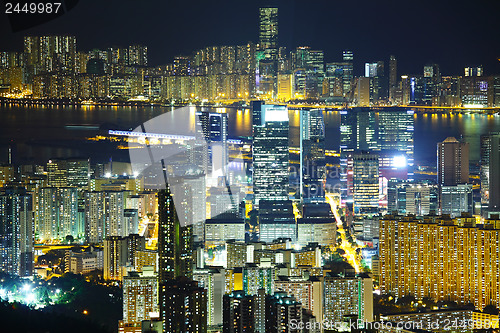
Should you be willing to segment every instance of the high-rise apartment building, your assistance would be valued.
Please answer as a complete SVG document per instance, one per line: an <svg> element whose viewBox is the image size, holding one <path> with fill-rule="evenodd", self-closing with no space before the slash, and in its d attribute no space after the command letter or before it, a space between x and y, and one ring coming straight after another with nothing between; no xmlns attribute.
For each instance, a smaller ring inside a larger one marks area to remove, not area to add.
<svg viewBox="0 0 500 333"><path fill-rule="evenodd" d="M295 297L288 295L284 292L275 292L274 295L269 295L266 297L265 304L266 308L265 311L266 321L265 332L276 333L280 332L289 333L296 331L290 323L297 322L303 322L303 315L302 304L297 301Z"/></svg>
<svg viewBox="0 0 500 333"><path fill-rule="evenodd" d="M24 188L7 187L0 194L0 269L5 272L20 276L30 276L33 274L34 262L34 224L32 204L32 197L28 194Z"/></svg>
<svg viewBox="0 0 500 333"><path fill-rule="evenodd" d="M254 320L257 304L254 296L245 295L244 291L238 290L240 291L234 291L223 296L224 311L223 312L223 333L233 333L254 332L255 320Z"/></svg>
<svg viewBox="0 0 500 333"><path fill-rule="evenodd" d="M323 279L315 277L305 278L304 277L280 276L275 282L275 290L278 292L284 292L289 295L293 295L299 303L300 302L303 308L311 312L319 322L323 317L323 311L324 283Z"/></svg>
<svg viewBox="0 0 500 333"><path fill-rule="evenodd" d="M188 225L181 225L177 216L177 212L174 206L174 200L168 188L158 193L158 218L159 222L158 237L159 271L159 278L160 284L178 277L183 276L190 278L192 274L192 226Z"/></svg>
<svg viewBox="0 0 500 333"><path fill-rule="evenodd" d="M164 332L184 332L203 333L207 332L207 296L206 289L198 286L198 282L190 280L188 277L180 276L176 278L160 284L160 316L163 320L164 324Z"/></svg>
<svg viewBox="0 0 500 333"><path fill-rule="evenodd" d="M129 194L129 191L93 191L85 193L85 233L87 241L93 243L97 243L102 242L105 237L110 236L117 236L124 237L129 235L130 231L134 231L135 227L127 224L133 220L125 218L125 211L126 199Z"/></svg>
<svg viewBox="0 0 500 333"><path fill-rule="evenodd" d="M136 234L132 234L126 237L114 236L109 236L104 239L104 258L103 263L104 277L107 281L109 279L121 281L126 272L125 269L129 270L133 270L136 262L136 252L145 250L145 238Z"/></svg>
<svg viewBox="0 0 500 333"><path fill-rule="evenodd" d="M128 65L131 66L146 66L148 65L148 61L147 46L141 45L132 45L128 47Z"/></svg>
<svg viewBox="0 0 500 333"><path fill-rule="evenodd" d="M75 71L77 58L76 45L76 38L73 36L64 36L28 36L24 38L24 52L27 57L27 63L28 69L31 75L51 72L56 71L61 71L71 73Z"/></svg>
<svg viewBox="0 0 500 333"><path fill-rule="evenodd" d="M82 237L84 231L81 222L78 218L78 189L69 187L45 187L40 189L38 201L38 217L37 230L38 236L42 241L65 240L66 236L72 236L76 239Z"/></svg>
<svg viewBox="0 0 500 333"><path fill-rule="evenodd" d="M142 272L130 271L128 275L123 277L123 319L119 325L125 327L135 327L140 328L143 320L149 320L153 317L156 318L159 312L158 281L157 277L152 267L148 266L144 267Z"/></svg>
<svg viewBox="0 0 500 333"><path fill-rule="evenodd" d="M363 323L369 322L373 322L373 283L371 277L363 275L355 275L348 272L344 275L332 275L324 277L324 304L323 321L327 321L333 323L339 323L343 321L344 316L353 316Z"/></svg>
<svg viewBox="0 0 500 333"><path fill-rule="evenodd" d="M447 216L431 216L420 218L388 215L380 220L379 267L380 291L384 294L390 293L397 297L412 295L419 299L430 298L436 301L454 301L460 304L473 303L477 309L483 309L487 304L500 305L500 274L499 267L500 223L499 219L485 220L484 225L476 225L475 218L465 215L452 219Z"/></svg>
<svg viewBox="0 0 500 333"><path fill-rule="evenodd" d="M225 294L225 270L222 268L198 268L193 271L193 280L198 281L198 285L206 290L207 294L207 324L210 326L223 324L223 297Z"/></svg>
<svg viewBox="0 0 500 333"><path fill-rule="evenodd" d="M124 268L127 264L127 244L125 239L119 236L109 236L104 239L104 247L103 274L105 280L117 280L121 281L123 277L124 273Z"/></svg>

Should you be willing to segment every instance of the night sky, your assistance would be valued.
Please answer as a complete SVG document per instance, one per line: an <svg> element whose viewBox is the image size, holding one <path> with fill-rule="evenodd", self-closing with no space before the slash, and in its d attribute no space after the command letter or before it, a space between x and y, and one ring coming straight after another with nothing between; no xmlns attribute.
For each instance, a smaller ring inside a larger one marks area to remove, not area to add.
<svg viewBox="0 0 500 333"><path fill-rule="evenodd" d="M258 7L264 5L279 6L279 41L281 46L294 47L304 45L325 50L325 61L340 61L342 49L353 49L355 57L355 73L361 75L363 62L383 60L387 62L390 54L396 54L399 74L421 74L423 65L429 62L439 63L443 74L463 74L463 66L482 64L487 75L500 73L500 14L500 0L455 1L445 0L354 0L340 1L334 0L236 1L220 1L80 0L75 8L62 16L44 24L24 31L13 33L3 9L0 15L0 50L21 50L23 35L68 33L76 35L79 49L84 50L141 43L148 46L150 63L156 65L171 62L175 55L189 54L196 49L212 45L230 45L243 44L249 41L258 42Z"/></svg>

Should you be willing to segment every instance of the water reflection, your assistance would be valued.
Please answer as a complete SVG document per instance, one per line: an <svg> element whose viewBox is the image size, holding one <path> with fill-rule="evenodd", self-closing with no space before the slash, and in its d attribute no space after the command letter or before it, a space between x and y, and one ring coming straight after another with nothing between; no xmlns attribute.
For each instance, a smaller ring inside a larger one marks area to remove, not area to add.
<svg viewBox="0 0 500 333"><path fill-rule="evenodd" d="M99 134L99 130L70 130L64 126L71 124L88 124L124 130L135 128L146 121L167 112L173 108L106 106L42 106L21 107L17 106L0 106L0 161L6 161L6 147L14 141L18 145L17 154L21 159L32 158L47 159L53 157L62 157L75 155L82 156L95 152L81 147L82 139ZM465 139L470 145L470 159L476 162L479 158L480 135L500 130L500 116L478 114L444 113L439 114L423 113L415 113L415 159L417 164L434 165L436 160L436 144L450 136ZM249 109L215 108L214 111L228 113L229 137L251 136L251 113ZM340 139L340 113L336 111L325 111L326 148L338 151ZM300 119L298 111L290 110L290 145L298 147ZM187 125L189 130L194 131L196 112L209 108L190 106L185 114L184 125L176 123L174 127ZM102 155L117 155L115 151L101 151ZM49 156L55 152L59 156ZM182 132L186 128L177 128Z"/></svg>

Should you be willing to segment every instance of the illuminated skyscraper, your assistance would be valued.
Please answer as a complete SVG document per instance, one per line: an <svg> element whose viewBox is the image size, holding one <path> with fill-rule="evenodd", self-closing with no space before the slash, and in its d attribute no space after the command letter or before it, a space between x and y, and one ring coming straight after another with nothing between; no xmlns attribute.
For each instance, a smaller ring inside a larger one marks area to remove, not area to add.
<svg viewBox="0 0 500 333"><path fill-rule="evenodd" d="M104 279L122 280L125 267L134 268L136 252L145 249L145 238L136 234L132 234L126 237L111 236L106 237L104 241Z"/></svg>
<svg viewBox="0 0 500 333"><path fill-rule="evenodd" d="M221 268L198 268L193 273L193 279L198 282L199 287L206 289L207 293L207 325L221 325L223 322L223 297L225 293L225 270Z"/></svg>
<svg viewBox="0 0 500 333"><path fill-rule="evenodd" d="M89 159L69 159L67 160L49 160L46 166L47 170L47 183L48 187L77 187L83 189L87 189L89 178Z"/></svg>
<svg viewBox="0 0 500 333"><path fill-rule="evenodd" d="M487 135L481 136L481 196L483 205L488 208L489 211L494 212L500 212L500 173L492 170L500 170L500 132L492 132Z"/></svg>
<svg viewBox="0 0 500 333"><path fill-rule="evenodd" d="M126 240L119 236L109 236L104 239L104 264L103 271L104 279L107 280L111 279L114 280L119 280L121 281L123 273L123 267L126 266L127 260L127 251Z"/></svg>
<svg viewBox="0 0 500 333"><path fill-rule="evenodd" d="M272 105L262 105L259 103L254 103L252 108L253 116L253 176L252 174L253 181L254 201L257 206L261 199L268 200L288 200L289 178L289 173L288 169L289 163L289 147L288 138L289 128L288 111L286 106Z"/></svg>
<svg viewBox="0 0 500 333"><path fill-rule="evenodd" d="M490 86L492 81L483 77L473 76L468 76L460 79L460 94L462 101L463 106L468 107L487 107L491 101L491 93L493 90Z"/></svg>
<svg viewBox="0 0 500 333"><path fill-rule="evenodd" d="M87 189L89 181L90 169L90 164L88 159L72 159L67 161L67 186L71 187L75 187Z"/></svg>
<svg viewBox="0 0 500 333"><path fill-rule="evenodd" d="M128 236L128 226L125 225L125 218L124 214L125 200L126 192L122 191L105 191L105 219L106 236L121 236L123 237Z"/></svg>
<svg viewBox="0 0 500 333"><path fill-rule="evenodd" d="M277 60L278 50L278 8L266 7L259 9L260 16L259 33L259 42L261 50L263 50L267 59Z"/></svg>
<svg viewBox="0 0 500 333"><path fill-rule="evenodd" d="M412 214L418 216L423 216L431 214L437 214L439 207L439 189L437 185L427 181L415 182L401 181L396 179L392 179L388 181L387 198L387 211L391 213L395 211L402 215Z"/></svg>
<svg viewBox="0 0 500 333"><path fill-rule="evenodd" d="M201 133L208 144L211 163L211 167L209 171L213 177L226 176L227 170L227 165L229 160L228 155L228 145L227 141L228 137L228 119L226 113L213 113L205 111L197 113L197 117L202 133Z"/></svg>
<svg viewBox="0 0 500 333"><path fill-rule="evenodd" d="M377 61L379 62L369 63L365 63L365 76L370 78L369 96L371 104L386 103L388 95L388 86L387 78L385 74L385 67L383 61Z"/></svg>
<svg viewBox="0 0 500 333"><path fill-rule="evenodd" d="M294 97L294 78L293 74L278 74L277 97L278 100L283 101L288 101Z"/></svg>
<svg viewBox="0 0 500 333"><path fill-rule="evenodd" d="M321 246L334 246L336 239L336 232L337 228L335 219L331 211L331 207L326 203L312 203L303 205L303 213L302 218L297 218L297 242L300 246L304 247L311 243L317 243Z"/></svg>
<svg viewBox="0 0 500 333"><path fill-rule="evenodd" d="M159 221L158 240L159 268L159 278L160 284L176 278L180 276L185 276L191 279L192 273L192 225L186 225L184 226L180 224L174 204L173 198L168 188L158 193L158 217Z"/></svg>
<svg viewBox="0 0 500 333"><path fill-rule="evenodd" d="M243 268L242 273L243 290L246 295L257 295L259 289L264 289L267 294L272 294L274 291L274 284L275 268L270 266L268 267L257 266L256 264L248 264Z"/></svg>
<svg viewBox="0 0 500 333"><path fill-rule="evenodd" d="M15 167L12 165L4 165L0 166L0 187L4 187L7 184L15 179Z"/></svg>
<svg viewBox="0 0 500 333"><path fill-rule="evenodd" d="M65 160L49 160L46 166L47 170L47 183L48 187L63 187L67 186L67 176L68 172L67 165Z"/></svg>
<svg viewBox="0 0 500 333"><path fill-rule="evenodd" d="M355 108L354 109L344 110L340 112L341 117L340 138L340 145L341 153L346 153L353 152L357 150L377 150L379 149L377 133L376 113L367 109Z"/></svg>
<svg viewBox="0 0 500 333"><path fill-rule="evenodd" d="M307 46L300 46L292 54L292 61L295 70L302 70L304 75L304 85L300 84L300 89L298 89L305 98L316 98L322 95L322 82L325 74L324 67L324 52L321 50L312 50Z"/></svg>
<svg viewBox="0 0 500 333"><path fill-rule="evenodd" d="M423 94L422 101L426 104L432 105L433 98L438 96L437 92L438 93L441 81L441 75L439 65L435 64L429 64L424 66L423 73Z"/></svg>
<svg viewBox="0 0 500 333"><path fill-rule="evenodd" d="M300 189L301 197L306 201L324 201L324 187L326 169L325 154L325 134L323 112L321 109L307 110L300 110Z"/></svg>
<svg viewBox="0 0 500 333"><path fill-rule="evenodd" d="M381 175L389 179L391 178L390 173L388 169L392 168L405 170L404 174L398 176L398 178L407 178L412 180L414 175L413 171L414 163L414 111L396 108L385 110L379 112L378 125L378 146L380 150L380 156L389 158L390 162L388 167L380 168Z"/></svg>
<svg viewBox="0 0 500 333"><path fill-rule="evenodd" d="M493 106L496 107L500 107L500 76L494 76L492 79L491 85L493 93Z"/></svg>
<svg viewBox="0 0 500 333"><path fill-rule="evenodd" d="M363 151L378 150L379 146L377 134L377 126L375 112L365 109L360 108L341 111L340 142L340 160L341 172L340 176L341 186L341 195L342 205L348 203L352 203L352 196L353 192L352 183L352 154L357 151Z"/></svg>
<svg viewBox="0 0 500 333"><path fill-rule="evenodd" d="M128 64L132 66L147 66L148 62L147 47L142 45L132 45L128 47Z"/></svg>
<svg viewBox="0 0 500 333"><path fill-rule="evenodd" d="M348 50L344 50L346 51L343 51L343 63L344 61L343 70L343 84L344 96L348 98L349 100L350 96L350 95L353 77L353 52Z"/></svg>
<svg viewBox="0 0 500 333"><path fill-rule="evenodd" d="M25 188L6 188L0 195L0 269L5 272L16 275L23 276L30 276L33 274L34 262L34 224L32 206L32 197L26 193Z"/></svg>
<svg viewBox="0 0 500 333"><path fill-rule="evenodd" d="M324 285L323 280L315 277L308 278L300 277L294 277L280 276L275 282L275 290L278 292L284 292L295 297L297 301L301 303L303 308L312 312L312 313L319 322L323 317L323 306L324 292L323 287Z"/></svg>
<svg viewBox="0 0 500 333"><path fill-rule="evenodd" d="M85 195L85 236L87 242L92 243L101 243L106 236L105 225L105 217L104 196L104 192L96 192L87 192Z"/></svg>
<svg viewBox="0 0 500 333"><path fill-rule="evenodd" d="M372 80L372 78L368 77L358 77L357 82L357 87L356 91L357 99L357 105L362 107L366 107L370 106L370 87Z"/></svg>
<svg viewBox="0 0 500 333"><path fill-rule="evenodd" d="M392 103L396 102L395 101L395 97L397 86L397 60L395 56L391 54L389 61L389 101Z"/></svg>
<svg viewBox="0 0 500 333"><path fill-rule="evenodd" d="M164 332L207 332L207 297L206 290L198 286L197 282L192 280L192 241L193 236L192 225L181 225L174 204L173 198L168 187L158 193L158 218L159 222L158 241L159 268L160 304L160 315L164 323Z"/></svg>
<svg viewBox="0 0 500 333"><path fill-rule="evenodd" d="M191 65L191 60L189 57L179 56L174 57L173 70L172 74L175 76L185 76L190 75L192 70Z"/></svg>
<svg viewBox="0 0 500 333"><path fill-rule="evenodd" d="M350 98L350 93L353 75L352 70L353 70L353 66L351 61L345 61L343 62L335 62L326 64L326 76L330 83L331 88L329 88L330 91L329 96L343 96L346 98Z"/></svg>
<svg viewBox="0 0 500 333"><path fill-rule="evenodd" d="M368 152L362 152L353 154L353 203L354 213L358 215L371 214L378 214L379 202L379 155Z"/></svg>

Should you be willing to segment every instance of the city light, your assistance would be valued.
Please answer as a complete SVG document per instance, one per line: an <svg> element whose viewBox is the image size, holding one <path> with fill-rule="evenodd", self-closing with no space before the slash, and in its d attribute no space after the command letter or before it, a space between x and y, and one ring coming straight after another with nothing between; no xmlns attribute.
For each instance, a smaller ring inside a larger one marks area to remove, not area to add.
<svg viewBox="0 0 500 333"><path fill-rule="evenodd" d="M393 166L396 168L402 168L407 167L407 160L405 156L403 155L393 156Z"/></svg>
<svg viewBox="0 0 500 333"><path fill-rule="evenodd" d="M429 7L416 2L394 6L322 1L319 5L267 6L232 4L163 3L137 8L127 2L95 9L104 13L90 17L80 6L65 6L63 16L72 9L72 35L64 31L63 20L44 21L57 12L51 2L41 6L6 3L7 24L0 35L0 117L2 121L0 165L0 308L2 331L59 331L81 331L154 332L328 332L332 331L441 332L444 326L458 332L498 331L500 300L500 75L498 71L498 4ZM418 28L411 30L412 44L386 28L401 18ZM421 12L433 12L443 24L429 24ZM373 40L384 35L383 43L364 44L360 36ZM331 20L331 13L356 13ZM166 21L161 31L152 23ZM487 22L489 27L469 37Z"/></svg>

